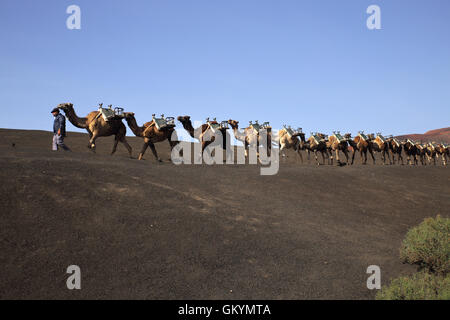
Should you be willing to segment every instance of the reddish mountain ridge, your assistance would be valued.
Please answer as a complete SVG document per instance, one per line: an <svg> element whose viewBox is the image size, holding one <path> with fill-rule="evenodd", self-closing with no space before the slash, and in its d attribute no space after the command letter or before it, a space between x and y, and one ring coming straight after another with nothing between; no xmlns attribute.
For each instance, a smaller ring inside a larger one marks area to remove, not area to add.
<svg viewBox="0 0 450 320"><path fill-rule="evenodd" d="M429 142L446 143L450 143L450 127L446 127L448 128L437 129L428 131L426 133L422 134L409 134L405 135L397 136L397 138L402 139L406 139L408 138L416 141Z"/></svg>

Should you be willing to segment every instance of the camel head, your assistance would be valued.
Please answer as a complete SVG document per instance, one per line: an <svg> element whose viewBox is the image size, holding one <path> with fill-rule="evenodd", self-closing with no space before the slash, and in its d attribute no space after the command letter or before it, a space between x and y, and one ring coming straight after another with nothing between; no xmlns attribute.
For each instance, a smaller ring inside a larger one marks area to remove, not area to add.
<svg viewBox="0 0 450 320"><path fill-rule="evenodd" d="M353 139L352 138L351 133L345 133L344 135L344 139L349 140Z"/></svg>
<svg viewBox="0 0 450 320"><path fill-rule="evenodd" d="M178 115L177 120L183 124L188 122L189 120L190 122L190 116L186 116L188 115L184 116L179 116Z"/></svg>
<svg viewBox="0 0 450 320"><path fill-rule="evenodd" d="M124 112L123 115L125 119L129 119L133 118L135 114L132 112Z"/></svg>
<svg viewBox="0 0 450 320"><path fill-rule="evenodd" d="M64 111L65 112L72 109L73 111L73 104L71 103L62 103L58 104L57 108L58 108Z"/></svg>
<svg viewBox="0 0 450 320"><path fill-rule="evenodd" d="M233 129L237 128L236 129L238 128L239 121L234 120L230 119L228 120L228 124L230 124L230 125Z"/></svg>

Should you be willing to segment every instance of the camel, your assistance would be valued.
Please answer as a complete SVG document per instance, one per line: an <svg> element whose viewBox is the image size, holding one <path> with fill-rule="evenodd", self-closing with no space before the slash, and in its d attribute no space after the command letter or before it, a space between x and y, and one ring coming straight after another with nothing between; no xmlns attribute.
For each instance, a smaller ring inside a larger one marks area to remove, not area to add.
<svg viewBox="0 0 450 320"><path fill-rule="evenodd" d="M450 158L450 147L448 146L443 143L439 143L436 147L437 157L441 156L443 165L446 166L448 162L448 158Z"/></svg>
<svg viewBox="0 0 450 320"><path fill-rule="evenodd" d="M259 158L259 146L261 145L267 149L268 156L270 156L271 148L271 128L268 122L264 122L262 126L256 120L255 123L249 122L249 127L245 128L243 132L239 130L239 121L234 120L230 119L228 123L231 127L234 133L236 139L244 143L245 153L245 157L249 157L249 146L257 147L257 155ZM263 135L259 133L264 129L266 133L266 139L263 139Z"/></svg>
<svg viewBox="0 0 450 320"><path fill-rule="evenodd" d="M427 150L426 146L421 143L423 142L416 142L416 153L418 157L419 155L420 160L422 165L426 165L426 161L425 159L427 151L425 150Z"/></svg>
<svg viewBox="0 0 450 320"><path fill-rule="evenodd" d="M128 151L130 158L132 157L132 149L126 140L126 128L122 121L122 115L113 118L107 121L101 116L100 111L93 111L88 114L87 117L81 118L76 115L72 103L60 103L57 107L63 111L68 119L75 127L79 128L86 129L89 135L89 143L88 148L92 149L95 153L96 146L95 142L98 137L104 137L114 135L115 139L111 155L115 153L117 148L118 142L120 142L125 146Z"/></svg>
<svg viewBox="0 0 450 320"><path fill-rule="evenodd" d="M177 120L182 123L183 127L189 134L193 138L197 139L201 144L202 149L202 154L206 147L211 144L215 141L215 137L212 131L211 126L212 125L221 132L223 139L222 144L222 148L227 151L227 158L229 155L229 151L227 145L230 141L227 130L228 128L226 124L229 122L222 121L220 125L214 117L214 121L209 121L209 118L207 118L207 123L203 124L199 127L195 129L193 126L189 116L177 116Z"/></svg>
<svg viewBox="0 0 450 320"><path fill-rule="evenodd" d="M360 131L356 137L355 137L352 141L351 136L347 136L347 138L348 142L353 149L353 151L351 165L353 165L356 152L358 151L360 152L361 164L366 165L367 163L367 152L368 150L371 155L374 163L375 165L375 158L372 150L369 146L370 139L363 133L365 132ZM363 154L364 156L364 163L363 160Z"/></svg>
<svg viewBox="0 0 450 320"><path fill-rule="evenodd" d="M333 157L332 152L335 151L336 157L336 159L338 163L338 165L342 165L339 156L339 151L343 152L346 158L346 163L347 165L349 161L348 150L348 143L347 138L349 134L348 134L344 137L342 137L339 131L337 132L333 132L333 135L330 136L327 143L327 148L330 156L331 164L332 166L333 162Z"/></svg>
<svg viewBox="0 0 450 320"><path fill-rule="evenodd" d="M326 139L325 135L321 133L317 133L317 131L314 135L311 131L311 135L310 138L306 141L305 146L305 147L308 151L308 161L309 159L309 154L311 151L314 152L315 158L317 165L320 165L319 160L318 162L317 152L320 152L322 156L323 162L322 160L322 165L326 164L325 163L325 155L328 155Z"/></svg>
<svg viewBox="0 0 450 320"><path fill-rule="evenodd" d="M404 165L404 163L402 155L402 149L403 149L402 145L397 139L392 136L388 136L390 137L387 137L386 142L388 143L390 152L392 153L392 161L394 165L395 163L395 155L397 155L397 161L399 164L401 159L402 165Z"/></svg>
<svg viewBox="0 0 450 320"><path fill-rule="evenodd" d="M406 156L407 154L407 164L411 165L415 165L418 164L417 157L416 158L417 152L416 144L412 141L413 140L407 139L402 143ZM412 156L412 161L411 159Z"/></svg>
<svg viewBox="0 0 450 320"><path fill-rule="evenodd" d="M437 148L438 147L435 142L428 142L430 143L426 144L425 154L428 160L429 165L431 165L431 161L433 160L433 164L436 165L436 159L438 155Z"/></svg>
<svg viewBox="0 0 450 320"><path fill-rule="evenodd" d="M164 118L164 115L157 119L153 113L152 121L144 123L144 126L139 126L135 118L134 113L130 112L124 113L126 121L129 127L136 136L144 139L144 143L140 153L137 160L142 160L144 155L147 148L150 147L151 150L155 158L158 162L162 162L157 153L154 143L161 142L167 139L169 143L171 149L180 142L178 141L172 141L172 134L175 130L175 125L173 122L173 118L171 117ZM160 122L161 126L158 128Z"/></svg>
<svg viewBox="0 0 450 320"><path fill-rule="evenodd" d="M282 153L282 156L285 157L283 150L292 148L295 152L296 151L300 158L303 164L303 158L301 152L306 142L305 139L305 135L302 131L302 128L298 128L297 131L292 130L291 126L287 127L285 125L283 129L279 130L278 134L279 140L279 152Z"/></svg>
<svg viewBox="0 0 450 320"><path fill-rule="evenodd" d="M389 161L389 162L392 166L392 162L389 151L389 145L385 138L380 134L382 133L377 133L376 138L373 134L369 134L368 136L370 140L369 143L369 148L373 151L382 153L383 166L384 165L386 164L386 154L387 154ZM374 163L375 165L375 161L374 159Z"/></svg>

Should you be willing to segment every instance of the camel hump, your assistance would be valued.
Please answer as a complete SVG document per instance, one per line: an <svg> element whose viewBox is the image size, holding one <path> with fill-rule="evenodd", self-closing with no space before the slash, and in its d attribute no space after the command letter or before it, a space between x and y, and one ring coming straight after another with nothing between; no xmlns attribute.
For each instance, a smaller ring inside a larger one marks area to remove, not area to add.
<svg viewBox="0 0 450 320"><path fill-rule="evenodd" d="M149 127L154 125L155 124L154 121L150 121L150 122L143 123L145 124L142 126L146 127Z"/></svg>

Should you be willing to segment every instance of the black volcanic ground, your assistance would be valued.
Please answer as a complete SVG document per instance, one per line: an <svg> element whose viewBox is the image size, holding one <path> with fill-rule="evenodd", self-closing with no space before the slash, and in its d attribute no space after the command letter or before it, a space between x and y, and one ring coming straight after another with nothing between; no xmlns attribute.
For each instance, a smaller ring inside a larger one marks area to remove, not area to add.
<svg viewBox="0 0 450 320"><path fill-rule="evenodd" d="M99 139L96 155L87 149L87 134L70 133L66 140L74 153L51 152L51 132L0 129L0 199L2 208L0 218L0 299L90 298L99 299L125 298L165 299L372 299L375 293L366 288L366 267L373 264L381 266L383 286L392 277L413 272L416 268L401 263L398 257L400 243L408 229L418 224L426 217L440 215L449 216L450 200L450 168L439 166L412 167L406 166L358 165L341 167L300 164L292 152L276 176L260 176L258 167L253 165L214 166L174 165L169 161L168 143L159 143L155 145L165 162L156 164L148 150L144 162L128 158L124 147L120 145L115 156L108 155L113 141L111 137ZM66 267L73 264L80 265L82 274L82 289L71 291L66 288ZM129 138L135 158L143 142L137 138Z"/></svg>

